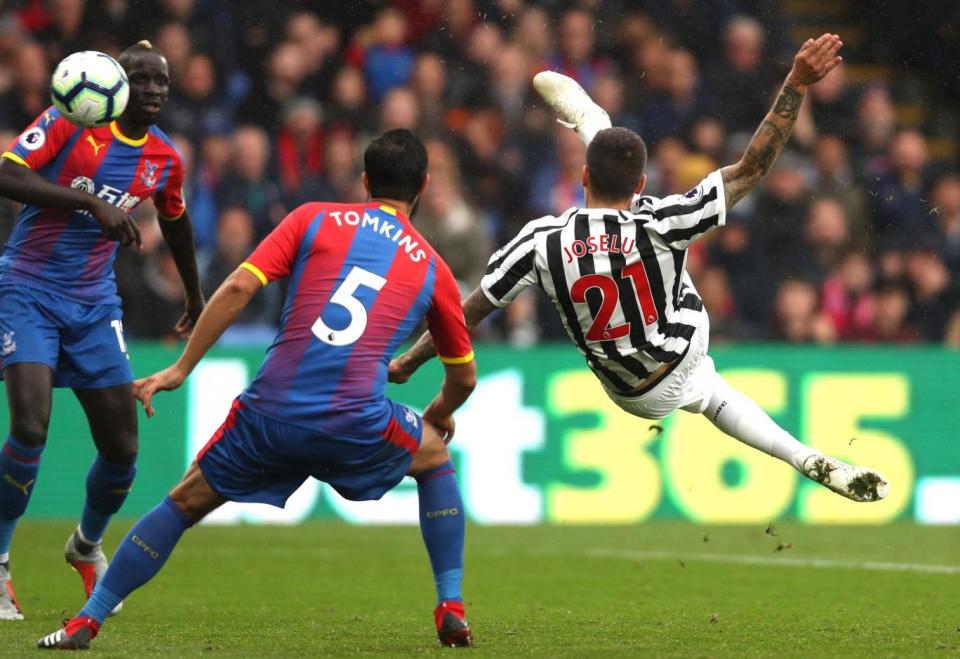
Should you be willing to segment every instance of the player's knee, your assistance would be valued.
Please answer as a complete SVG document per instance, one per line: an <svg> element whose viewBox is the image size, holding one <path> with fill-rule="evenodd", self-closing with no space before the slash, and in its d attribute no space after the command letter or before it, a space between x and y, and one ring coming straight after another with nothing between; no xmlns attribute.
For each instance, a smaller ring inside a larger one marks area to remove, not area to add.
<svg viewBox="0 0 960 659"><path fill-rule="evenodd" d="M451 459L447 448L437 432L425 424L424 435L419 448L410 467L410 475L415 476L420 473L434 469L443 465Z"/></svg>
<svg viewBox="0 0 960 659"><path fill-rule="evenodd" d="M135 464L138 456L138 451L135 441L133 446L116 448L111 450L99 451L102 458L106 461L112 464L130 466Z"/></svg>
<svg viewBox="0 0 960 659"><path fill-rule="evenodd" d="M24 418L19 418L12 420L11 424L10 431L13 436L18 442L31 447L41 447L45 445L48 427L46 421L38 417L28 416Z"/></svg>

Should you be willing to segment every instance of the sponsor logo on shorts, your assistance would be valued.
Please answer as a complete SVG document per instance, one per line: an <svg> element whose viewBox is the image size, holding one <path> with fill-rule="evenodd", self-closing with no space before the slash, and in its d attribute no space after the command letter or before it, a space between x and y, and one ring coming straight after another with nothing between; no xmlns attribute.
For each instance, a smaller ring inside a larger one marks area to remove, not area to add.
<svg viewBox="0 0 960 659"><path fill-rule="evenodd" d="M45 143L46 136L44 131L40 127L35 127L23 133L19 140L20 145L25 149L29 151L33 151L42 147Z"/></svg>
<svg viewBox="0 0 960 659"><path fill-rule="evenodd" d="M426 516L429 519L437 518L439 517L456 516L460 514L458 507L449 508L433 511L427 511Z"/></svg>
<svg viewBox="0 0 960 659"><path fill-rule="evenodd" d="M156 560L159 559L160 555L158 551L155 550L148 545L141 539L135 534L131 538L132 542L139 547L152 558Z"/></svg>
<svg viewBox="0 0 960 659"><path fill-rule="evenodd" d="M418 419L417 415L413 411L408 408L405 408L405 418L406 422L414 428L418 428Z"/></svg>
<svg viewBox="0 0 960 659"><path fill-rule="evenodd" d="M3 333L2 338L2 343L0 343L0 356L7 356L13 353L17 348L15 341L13 340L14 332L11 331Z"/></svg>

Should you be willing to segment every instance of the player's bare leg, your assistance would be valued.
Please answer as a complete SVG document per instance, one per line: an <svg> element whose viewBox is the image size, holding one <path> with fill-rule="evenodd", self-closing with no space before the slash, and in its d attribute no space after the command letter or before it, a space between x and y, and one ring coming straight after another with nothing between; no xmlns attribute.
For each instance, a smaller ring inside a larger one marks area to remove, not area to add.
<svg viewBox="0 0 960 659"><path fill-rule="evenodd" d="M9 550L16 524L25 511L34 487L39 467L40 456L46 441L52 403L53 372L46 364L23 362L10 365L4 371L10 418L10 432L0 451L0 620L22 620L23 616L13 590L9 566Z"/></svg>
<svg viewBox="0 0 960 659"><path fill-rule="evenodd" d="M429 423L423 421L423 433L419 449L411 463L409 474L417 480L420 506L420 526L433 570L439 601L433 613L440 645L452 647L466 647L472 645L472 632L466 620L460 589L462 578L463 552L465 527L462 502L448 451L439 431Z"/></svg>
<svg viewBox="0 0 960 659"><path fill-rule="evenodd" d="M533 78L534 87L544 100L558 114L558 122L573 129L587 146L599 131L611 127L611 121L608 114L600 106L596 104L576 81L565 75L551 71L542 71Z"/></svg>
<svg viewBox="0 0 960 659"><path fill-rule="evenodd" d="M135 400L130 383L113 387L94 389L78 389L74 391L86 414L98 455L90 469L86 483L86 498L81 520L77 528L66 541L65 558L68 564L80 574L86 597L90 597L96 584L106 571L108 562L102 548L102 536L111 517L120 509L132 485L136 470L135 463L138 451L138 432ZM122 607L122 602L110 614L117 614Z"/></svg>
<svg viewBox="0 0 960 659"><path fill-rule="evenodd" d="M885 478L877 471L869 468L850 465L832 457L824 455L803 444L777 425L755 402L729 385L721 376L714 374L712 393L702 413L720 430L746 444L758 449L791 465L806 477L853 501L862 502L878 501L886 497L889 487Z"/></svg>
<svg viewBox="0 0 960 659"><path fill-rule="evenodd" d="M145 584L158 573L186 530L225 502L209 485L195 462L166 499L138 521L120 544L113 561L98 583L86 604L76 616L67 621L64 627L40 639L37 644L40 649L86 649L111 611L133 591Z"/></svg>

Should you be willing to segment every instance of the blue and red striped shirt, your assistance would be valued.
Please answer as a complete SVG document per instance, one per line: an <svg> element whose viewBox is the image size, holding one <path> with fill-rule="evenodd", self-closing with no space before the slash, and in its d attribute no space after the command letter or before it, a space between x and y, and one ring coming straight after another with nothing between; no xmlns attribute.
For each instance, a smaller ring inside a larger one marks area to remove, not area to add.
<svg viewBox="0 0 960 659"><path fill-rule="evenodd" d="M308 203L291 212L241 266L257 276L263 285L278 279L290 278L279 331L254 381L240 399L257 413L346 438L362 438L383 432L391 415L385 394L388 363L395 352L425 317L441 360L447 363L467 363L474 357L463 315L458 287L450 269L401 212L380 203L354 204Z"/></svg>
<svg viewBox="0 0 960 659"><path fill-rule="evenodd" d="M183 168L181 159L171 140L157 127L151 126L143 138L135 140L123 135L116 122L101 127L82 128L70 123L52 106L35 120L9 147L3 156L33 170L52 183L84 190L130 212L144 199L151 196L161 218L174 221L183 215L185 208L182 192ZM44 289L86 303L118 302L112 264L119 244L106 238L96 220L88 212L24 205L0 261L0 285L25 285Z"/></svg>

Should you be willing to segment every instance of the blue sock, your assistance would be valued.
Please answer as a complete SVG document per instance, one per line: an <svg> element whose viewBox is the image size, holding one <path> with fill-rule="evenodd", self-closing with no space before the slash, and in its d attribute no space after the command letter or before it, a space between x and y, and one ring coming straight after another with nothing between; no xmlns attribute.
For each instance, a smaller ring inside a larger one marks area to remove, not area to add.
<svg viewBox="0 0 960 659"><path fill-rule="evenodd" d="M462 601L461 587L463 572L463 556L465 533L465 523L463 505L452 462L448 461L441 466L417 476L421 531L430 559L439 601Z"/></svg>
<svg viewBox="0 0 960 659"><path fill-rule="evenodd" d="M110 463L98 454L89 471L86 483L87 494L79 528L83 540L91 544L100 544L107 525L114 514L119 511L128 494L136 473L135 464L123 465Z"/></svg>
<svg viewBox="0 0 960 659"><path fill-rule="evenodd" d="M78 616L87 616L101 623L115 606L133 591L146 583L159 572L184 532L191 524L170 497L166 498L138 521L120 544L106 572Z"/></svg>
<svg viewBox="0 0 960 659"><path fill-rule="evenodd" d="M0 451L0 555L8 553L16 524L25 511L38 473L40 456L44 447L29 447L17 441L11 434L7 438Z"/></svg>

